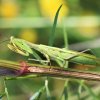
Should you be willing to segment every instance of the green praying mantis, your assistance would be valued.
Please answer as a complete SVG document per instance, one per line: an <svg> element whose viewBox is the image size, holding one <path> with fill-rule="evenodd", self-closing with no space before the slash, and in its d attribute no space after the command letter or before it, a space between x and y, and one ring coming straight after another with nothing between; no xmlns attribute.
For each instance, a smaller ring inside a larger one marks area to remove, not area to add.
<svg viewBox="0 0 100 100"><path fill-rule="evenodd" d="M80 52L64 49L66 48L62 48L52 47L40 44L34 44L25 40L17 38L15 38L12 36L11 35L10 41L8 45L9 48L13 51L22 55L27 56L32 55L36 58L39 58L35 60L42 62L50 63L50 59L51 60L58 62L59 66L61 62L62 68L64 65L67 61L72 62L79 64L91 66L100 66L100 59L96 57L93 55L88 54L84 53L85 51ZM43 61L37 53L36 54L34 50L36 50L41 53L45 56L47 60L45 61Z"/></svg>

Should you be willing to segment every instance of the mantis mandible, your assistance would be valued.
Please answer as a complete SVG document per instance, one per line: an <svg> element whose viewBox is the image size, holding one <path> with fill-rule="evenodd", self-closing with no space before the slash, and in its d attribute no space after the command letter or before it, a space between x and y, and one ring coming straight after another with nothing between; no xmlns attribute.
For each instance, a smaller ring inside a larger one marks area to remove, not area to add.
<svg viewBox="0 0 100 100"><path fill-rule="evenodd" d="M34 44L25 40L17 38L15 38L12 36L11 35L10 41L8 45L9 48L13 51L20 54L25 56L29 56L31 54L35 56L35 58L38 57L40 61L40 63L42 59L36 54L38 53L35 53L33 49L37 50L38 51L43 54L46 57L47 61L45 62L50 62L50 60L54 60L54 61L58 60L63 63L67 61L72 62L79 64L87 65L92 66L100 66L100 59L95 57L96 56L88 54L81 52L74 51L70 50L67 50L62 48L52 47L40 44Z"/></svg>

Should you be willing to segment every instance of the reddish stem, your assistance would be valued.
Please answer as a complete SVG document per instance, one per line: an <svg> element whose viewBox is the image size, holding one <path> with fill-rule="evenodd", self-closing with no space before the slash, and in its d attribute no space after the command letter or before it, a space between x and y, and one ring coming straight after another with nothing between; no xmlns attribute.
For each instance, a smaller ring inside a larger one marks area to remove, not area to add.
<svg viewBox="0 0 100 100"><path fill-rule="evenodd" d="M29 72L27 63L25 61L21 61L20 64L21 69L20 70L19 74L21 75L26 73Z"/></svg>

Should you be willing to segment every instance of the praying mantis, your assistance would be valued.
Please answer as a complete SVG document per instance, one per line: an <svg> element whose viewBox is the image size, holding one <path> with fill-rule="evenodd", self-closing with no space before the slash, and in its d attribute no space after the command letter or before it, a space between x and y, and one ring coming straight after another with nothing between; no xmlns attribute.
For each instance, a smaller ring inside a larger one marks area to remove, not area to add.
<svg viewBox="0 0 100 100"><path fill-rule="evenodd" d="M32 55L36 58L38 58L38 60L36 59L37 61L50 63L50 60L61 62L59 63L58 64L62 63L60 64L62 64L62 68L66 62L66 61L73 62L79 64L81 64L91 66L100 66L100 59L95 57L96 56L84 53L85 51L80 52L69 50L62 48L52 47L40 44L34 44L23 39L16 38L12 36L10 38L10 43L9 41L8 47L13 51L22 55L27 56ZM36 54L34 50L36 50L41 53L45 56L47 60L43 61L37 53Z"/></svg>

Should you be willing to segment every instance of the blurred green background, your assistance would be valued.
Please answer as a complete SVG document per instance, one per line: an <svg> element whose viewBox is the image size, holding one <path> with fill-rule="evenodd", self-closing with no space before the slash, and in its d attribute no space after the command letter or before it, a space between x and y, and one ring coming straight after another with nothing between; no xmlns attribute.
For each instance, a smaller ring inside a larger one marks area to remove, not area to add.
<svg viewBox="0 0 100 100"><path fill-rule="evenodd" d="M63 30L63 26L66 29L68 36L69 47L70 49L79 51L82 50L89 48L99 48L100 46L100 0L51 0L4 0L0 0L0 40L1 42L5 40L10 38L10 36L14 36L20 38L22 38L31 42L39 44L43 44L47 45L49 40L49 35L50 37L54 17L57 10L60 5L63 4L63 5L59 14L59 16L56 31L56 35L54 43L54 46L59 47L64 47ZM7 86L10 97L10 100L29 100L30 96L32 96L44 83L44 78L34 78L36 79L19 80L7 81ZM7 42L5 42L0 45L0 59L12 60L17 61L21 61L28 58L24 58L20 55L13 52L9 50L7 46ZM53 100L58 100L58 96L62 93L64 82L66 80L54 79L51 78L49 82L50 86L51 94L53 98ZM2 91L3 87L2 86L2 81L1 83L0 90ZM46 100L45 96L43 96L41 100ZM72 89L78 87L73 85L72 85ZM76 99L70 99L73 100L78 100ZM99 87L98 85L99 89L100 90L100 85ZM73 90L74 93L71 94L73 94L76 92L74 91ZM88 99L83 99L86 100L90 100Z"/></svg>

